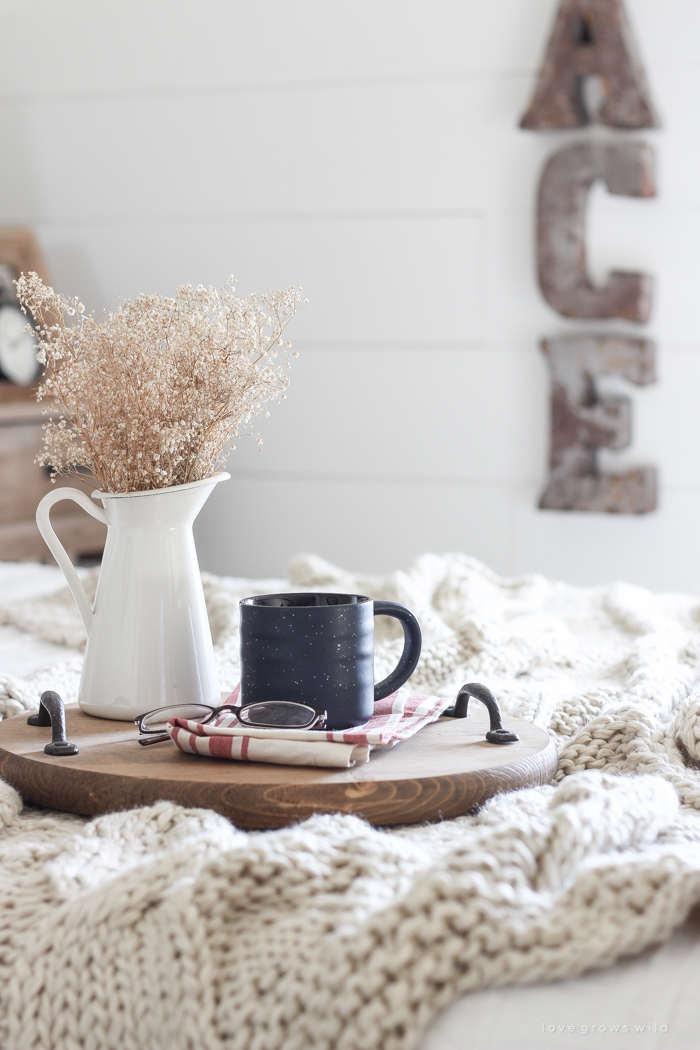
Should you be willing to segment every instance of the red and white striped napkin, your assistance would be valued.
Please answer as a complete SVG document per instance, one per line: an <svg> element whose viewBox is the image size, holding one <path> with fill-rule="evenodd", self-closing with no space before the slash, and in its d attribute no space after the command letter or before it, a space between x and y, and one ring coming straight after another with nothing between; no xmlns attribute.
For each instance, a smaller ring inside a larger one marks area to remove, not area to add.
<svg viewBox="0 0 700 1050"><path fill-rule="evenodd" d="M225 713L212 723L203 724L183 719L172 719L166 727L171 739L181 751L198 755L242 761L295 765L347 768L368 761L371 750L388 748L412 736L426 725L436 720L453 699L411 694L405 687L376 703L374 716L364 725L344 731L264 729L241 726L233 714ZM240 684L224 702L236 704L240 693Z"/></svg>

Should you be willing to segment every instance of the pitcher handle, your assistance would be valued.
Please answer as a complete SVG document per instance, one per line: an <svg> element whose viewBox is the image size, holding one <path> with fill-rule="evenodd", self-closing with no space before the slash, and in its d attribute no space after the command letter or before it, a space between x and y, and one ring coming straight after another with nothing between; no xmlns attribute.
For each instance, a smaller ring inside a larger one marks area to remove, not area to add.
<svg viewBox="0 0 700 1050"><path fill-rule="evenodd" d="M374 616L383 615L397 618L402 624L404 635L404 648L398 664L392 673L374 686L374 698L375 702L388 696L402 686L413 673L420 657L422 645L422 636L420 627L417 619L409 609L397 603L374 600Z"/></svg>
<svg viewBox="0 0 700 1050"><path fill-rule="evenodd" d="M99 508L85 493L75 488L63 487L45 495L37 506L36 519L39 530L48 547L62 571L76 603L88 636L92 625L93 617L92 607L73 564L51 525L49 514L51 507L58 502L66 499L73 500L93 517L107 526L107 517L103 509Z"/></svg>

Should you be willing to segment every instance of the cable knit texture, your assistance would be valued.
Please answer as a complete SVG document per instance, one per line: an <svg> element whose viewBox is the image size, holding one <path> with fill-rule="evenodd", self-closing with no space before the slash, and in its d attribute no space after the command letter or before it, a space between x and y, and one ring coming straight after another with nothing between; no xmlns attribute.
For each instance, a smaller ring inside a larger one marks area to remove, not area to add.
<svg viewBox="0 0 700 1050"><path fill-rule="evenodd" d="M555 784L496 797L477 814L434 825L381 831L349 816L321 815L285 830L246 834L211 812L184 809L168 803L91 820L23 809L14 790L0 783L0 910L0 1046L20 1050L229 1050L410 1050L434 1014L461 993L489 985L547 981L606 965L668 937L700 897L700 598L686 595L658 595L627 585L582 589L532 576L504 581L469 557L426 555L406 571L382 579L358 577L307 555L291 565L291 588L360 592L409 605L422 623L426 646L411 685L431 691L456 690L464 681L482 680L497 692L505 712L534 721L551 732L561 752ZM237 680L237 603L241 596L265 589L260 582L207 578L205 589L223 687ZM66 594L2 609L2 619L64 644L80 644L80 623ZM36 705L40 691L50 686L75 700L80 662L74 660L24 682L0 677L0 709L6 716ZM397 659L402 640L391 620L377 624L376 674L385 675Z"/></svg>

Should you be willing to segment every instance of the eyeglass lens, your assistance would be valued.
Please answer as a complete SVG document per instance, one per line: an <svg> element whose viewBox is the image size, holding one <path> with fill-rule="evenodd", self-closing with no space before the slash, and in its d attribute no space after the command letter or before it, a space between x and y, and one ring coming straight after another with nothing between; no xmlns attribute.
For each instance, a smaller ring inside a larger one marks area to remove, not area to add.
<svg viewBox="0 0 700 1050"><path fill-rule="evenodd" d="M239 721L245 724L270 727L303 728L310 725L316 719L316 713L313 708L302 704L280 701L271 701L251 704L242 708L238 714Z"/></svg>
<svg viewBox="0 0 700 1050"><path fill-rule="evenodd" d="M149 712L142 718L140 724L142 731L151 732L165 729L166 724L170 719L179 718L200 722L210 719L214 710L209 706L194 704L189 705L172 705Z"/></svg>

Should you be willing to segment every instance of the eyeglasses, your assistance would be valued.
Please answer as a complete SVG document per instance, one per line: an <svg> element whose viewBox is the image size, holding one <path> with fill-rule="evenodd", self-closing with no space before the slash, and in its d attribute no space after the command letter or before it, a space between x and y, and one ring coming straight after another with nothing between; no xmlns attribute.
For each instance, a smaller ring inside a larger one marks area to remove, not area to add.
<svg viewBox="0 0 700 1050"><path fill-rule="evenodd" d="M195 721L200 724L208 724L220 715L228 712L233 713L241 725L259 728L310 729L315 727L324 728L327 712L299 702L273 700L245 705L233 705L225 704L217 708L202 704L172 705L155 709L144 714L134 721L142 735L138 742L144 746L168 740L169 736L165 729L167 723L174 718Z"/></svg>

